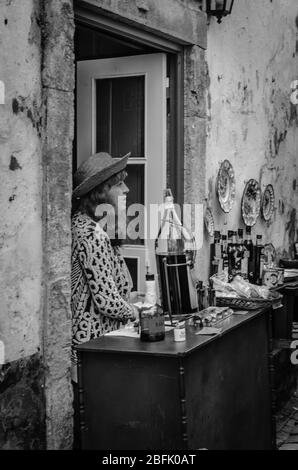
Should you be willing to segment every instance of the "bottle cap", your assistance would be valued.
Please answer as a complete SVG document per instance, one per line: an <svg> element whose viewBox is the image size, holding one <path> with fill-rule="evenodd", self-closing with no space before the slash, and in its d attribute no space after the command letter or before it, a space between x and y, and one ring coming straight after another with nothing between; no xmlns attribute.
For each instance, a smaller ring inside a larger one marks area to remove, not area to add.
<svg viewBox="0 0 298 470"><path fill-rule="evenodd" d="M262 235L258 235L255 237L259 240L261 240L262 239Z"/></svg>
<svg viewBox="0 0 298 470"><path fill-rule="evenodd" d="M146 279L146 281L154 281L155 277L154 279L154 274L151 274L147 273L145 277Z"/></svg>

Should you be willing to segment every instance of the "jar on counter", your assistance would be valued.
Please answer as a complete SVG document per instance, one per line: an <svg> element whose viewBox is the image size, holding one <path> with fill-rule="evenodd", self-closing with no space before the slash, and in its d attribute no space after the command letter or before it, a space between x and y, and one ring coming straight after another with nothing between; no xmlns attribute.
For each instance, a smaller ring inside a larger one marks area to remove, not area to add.
<svg viewBox="0 0 298 470"><path fill-rule="evenodd" d="M157 304L149 307L144 307L140 309L139 317L140 325L140 338L142 341L146 341L150 342L163 340L165 336L165 328L164 313L161 307Z"/></svg>
<svg viewBox="0 0 298 470"><path fill-rule="evenodd" d="M174 341L177 342L181 342L186 340L186 336L185 321L183 321L177 323L174 329Z"/></svg>

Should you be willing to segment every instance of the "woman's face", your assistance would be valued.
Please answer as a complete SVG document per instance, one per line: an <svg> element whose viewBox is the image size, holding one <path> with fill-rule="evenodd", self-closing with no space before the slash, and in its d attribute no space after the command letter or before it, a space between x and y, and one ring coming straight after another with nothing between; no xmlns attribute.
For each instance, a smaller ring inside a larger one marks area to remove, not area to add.
<svg viewBox="0 0 298 470"><path fill-rule="evenodd" d="M114 207L116 214L118 214L124 211L126 212L126 196L129 191L128 187L127 186L123 180L111 186L106 189L106 202Z"/></svg>

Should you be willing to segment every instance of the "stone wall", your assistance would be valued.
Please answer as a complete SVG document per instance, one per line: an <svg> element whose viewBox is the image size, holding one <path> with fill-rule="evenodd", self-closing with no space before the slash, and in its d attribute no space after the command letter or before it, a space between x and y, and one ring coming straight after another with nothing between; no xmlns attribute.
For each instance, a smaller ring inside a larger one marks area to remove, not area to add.
<svg viewBox="0 0 298 470"><path fill-rule="evenodd" d="M38 11L34 1L26 0L20 4L18 1L1 2L0 40L2 45L0 49L1 79L5 85L5 104L0 104L0 160L2 180L0 191L1 228L0 253L1 276L0 280L1 304L0 331L5 344L6 363L36 353L41 343L40 331L42 280L42 205L41 197L42 185L41 150L40 138L41 126L41 92L40 69L41 65L40 32L37 22Z"/></svg>
<svg viewBox="0 0 298 470"><path fill-rule="evenodd" d="M70 306L71 216L72 171L72 155L74 116L74 66L73 39L74 27L72 1L46 0L43 15L43 57L42 72L44 119L43 160L44 189L43 196L43 227L44 259L43 263L45 284L44 301L44 351L47 441L47 449L68 449L72 447L73 430L72 419L73 415L72 400L72 392L70 380L71 314Z"/></svg>
<svg viewBox="0 0 298 470"><path fill-rule="evenodd" d="M35 448L44 446L44 421L43 380L40 353L42 346L42 170L41 162L42 104L40 71L41 65L41 43L39 2L31 0L12 0L0 3L0 80L5 84L5 103L0 105L0 168L1 174L0 197L1 226L0 243L0 290L1 294L0 339L4 344L4 365L0 365L0 448Z"/></svg>
<svg viewBox="0 0 298 470"><path fill-rule="evenodd" d="M1 367L0 374L0 450L40 450L46 448L45 409L43 388L44 378L44 373L40 354L36 353L30 357L7 363Z"/></svg>
<svg viewBox="0 0 298 470"><path fill-rule="evenodd" d="M297 236L298 175L297 168L297 107L290 103L291 82L298 79L297 40L297 28L298 4L291 0L276 1L264 0L238 0L234 5L232 13L219 24L212 18L208 29L207 46L207 58L210 80L208 103L207 150L206 156L207 174L205 192L214 214L216 228L220 229L224 227L235 229L243 225L241 218L241 199L245 183L252 177L260 182L263 191L267 184L271 183L275 190L276 208L272 222L268 224L259 218L252 234L262 233L266 242L272 242L276 248L279 256L292 255L292 245ZM230 214L226 217L220 208L215 195L216 176L221 162L226 159L230 160L234 168L236 177L236 202ZM211 240L206 238L206 245ZM208 271L205 265L205 276Z"/></svg>
<svg viewBox="0 0 298 470"><path fill-rule="evenodd" d="M1 269L0 288L1 294L0 339L4 344L4 357L0 372L0 448L12 449L53 448L72 448L72 392L70 382L70 355L71 333L70 302L70 249L71 243L70 224L72 177L72 150L74 107L73 93L74 87L73 33L74 27L72 1L9 0L0 4L0 71L0 79L5 85L5 104L0 104L0 160L2 179L0 191L1 228L0 247L0 263Z"/></svg>

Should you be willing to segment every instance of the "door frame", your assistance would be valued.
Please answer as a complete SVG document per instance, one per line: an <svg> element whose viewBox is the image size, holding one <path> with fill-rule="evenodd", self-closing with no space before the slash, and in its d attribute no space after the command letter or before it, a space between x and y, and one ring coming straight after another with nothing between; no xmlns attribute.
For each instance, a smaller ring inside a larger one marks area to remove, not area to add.
<svg viewBox="0 0 298 470"><path fill-rule="evenodd" d="M169 134L169 139L167 139L167 159L166 163L167 181L167 186L171 188L175 199L176 203L182 206L184 201L184 49L182 45L160 36L155 35L144 29L138 28L110 17L99 14L92 9L81 6L75 6L75 25L79 24L86 27L91 27L109 33L125 40L129 39L139 44L157 48L155 52L162 52L167 53L167 59L168 73L170 77L169 97L172 108L171 113L171 117L168 128Z"/></svg>

